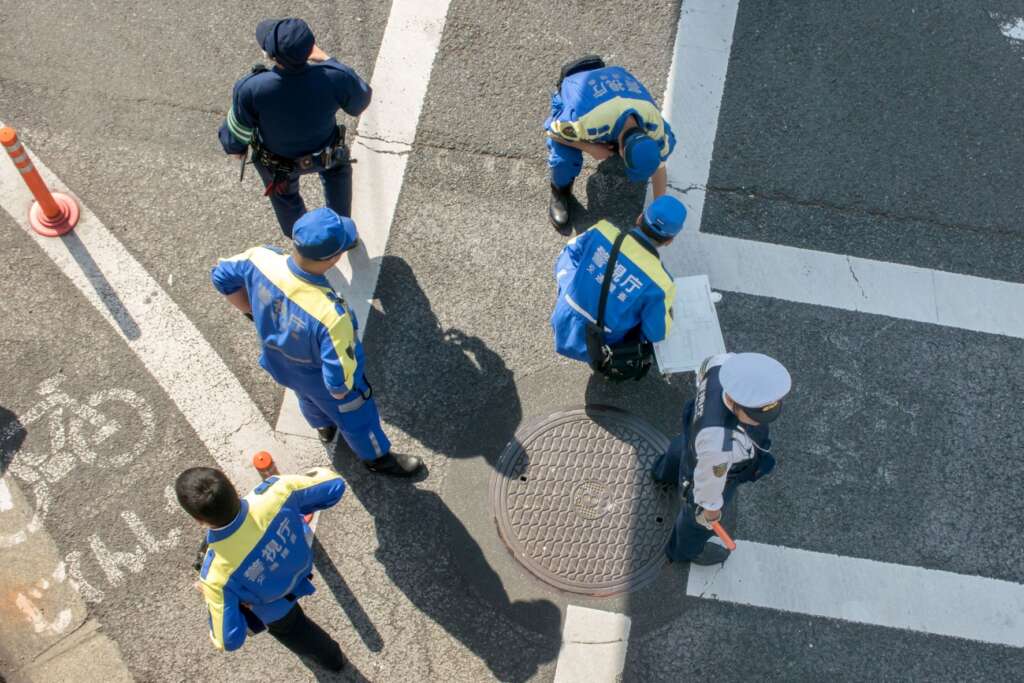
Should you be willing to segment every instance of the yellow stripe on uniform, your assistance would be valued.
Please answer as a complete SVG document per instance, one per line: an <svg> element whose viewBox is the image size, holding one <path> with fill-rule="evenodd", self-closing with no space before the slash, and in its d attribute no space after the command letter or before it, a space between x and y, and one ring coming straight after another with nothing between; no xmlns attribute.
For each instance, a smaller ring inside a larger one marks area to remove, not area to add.
<svg viewBox="0 0 1024 683"><path fill-rule="evenodd" d="M646 100L623 97L615 97L599 105L575 121L553 120L549 129L557 136L574 140L591 141L610 132L624 113L630 110L635 110L645 123L656 126L655 130L645 129L648 135L659 142L665 150L665 130L661 114L656 105ZM600 129L606 125L609 129L597 135L589 134L588 129ZM574 131L576 137L566 136L562 131L567 127Z"/></svg>
<svg viewBox="0 0 1024 683"><path fill-rule="evenodd" d="M633 235L627 235L620 248L620 252L639 268L663 291L665 299L665 329L667 337L671 329L672 321L672 307L675 296L675 284L664 268L659 258L646 249ZM608 240L613 243L620 232L618 228L606 220L601 220L591 229L596 229Z"/></svg>
<svg viewBox="0 0 1024 683"><path fill-rule="evenodd" d="M334 302L328 296L332 290L305 281L293 274L287 264L287 256L261 247L250 250L249 258L263 275L282 291L288 299L326 327L343 369L346 385L351 389L357 365L354 352L355 336L351 315L338 313Z"/></svg>

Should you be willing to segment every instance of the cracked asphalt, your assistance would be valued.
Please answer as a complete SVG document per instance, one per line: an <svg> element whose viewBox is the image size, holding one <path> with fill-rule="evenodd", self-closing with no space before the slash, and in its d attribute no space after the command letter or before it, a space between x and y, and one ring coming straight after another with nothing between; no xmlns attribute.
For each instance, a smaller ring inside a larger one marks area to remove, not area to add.
<svg viewBox="0 0 1024 683"><path fill-rule="evenodd" d="M659 95L665 89L680 4L665 0L637 8L603 0L553 5L453 0L412 151L403 187L365 336L370 373L395 448L425 457L431 476L411 487L370 477L344 452L324 454L351 484L351 496L319 521L316 594L303 607L338 639L357 672L341 680L552 681L567 596L546 588L515 564L497 538L484 489L495 459L520 425L539 416L591 402L635 411L671 437L691 388L689 375L615 388L590 380L585 367L554 356L548 323L554 290L551 268L565 240L546 224L547 178L541 126L560 64L590 51L628 67ZM1024 16L1024 1L792 3L740 1L701 230L712 233L1017 282L1022 281L1020 98L1024 58L999 31L998 16ZM273 425L282 393L257 366L251 327L208 286L212 263L259 243L285 244L252 175L239 187L236 162L224 158L215 139L233 84L259 57L251 35L259 18L290 13L308 19L324 48L370 79L390 3L273 2L137 4L0 1L0 117L80 196L198 327ZM770 353L791 368L796 390L774 434L781 460L777 473L742 493L737 534L764 543L1020 582L1024 580L1024 508L1013 473L1024 456L1015 416L1024 405L1023 340L726 292L717 308L727 348ZM190 566L200 532L165 500L165 488L182 467L213 461L185 420L124 343L6 214L0 214L4 258L2 406L22 417L39 401L39 383L58 376L62 390L81 401L100 388L126 389L144 397L157 422L141 454L125 467L102 464L140 440L129 413L118 414L125 428L92 465L79 463L55 487L46 529L95 591L87 605L138 681L308 680L311 674L274 642L261 637L228 656L210 648ZM1024 659L1018 649L685 597L686 567L671 566L642 591L613 599L584 598L574 604L625 611L634 619L622 680L1018 680ZM588 164L576 188L578 229L601 217L629 222L643 203L643 189L625 183L615 163ZM113 582L95 559L95 537L111 551L132 552L136 544L124 514L134 512L156 539L180 538ZM45 453L53 443L47 424L30 424L20 453ZM319 202L316 181L303 185L309 205ZM671 122L685 148L687 121ZM33 484L13 479L30 498Z"/></svg>

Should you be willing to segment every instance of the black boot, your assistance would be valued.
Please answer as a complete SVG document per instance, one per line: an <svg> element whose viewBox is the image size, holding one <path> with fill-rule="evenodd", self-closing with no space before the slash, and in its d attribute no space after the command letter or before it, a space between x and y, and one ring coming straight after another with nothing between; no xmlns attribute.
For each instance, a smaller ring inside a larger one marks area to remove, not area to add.
<svg viewBox="0 0 1024 683"><path fill-rule="evenodd" d="M371 461L364 461L364 465L373 473L383 474L400 477L408 477L414 475L422 468L423 464L420 458L399 453L390 453Z"/></svg>
<svg viewBox="0 0 1024 683"><path fill-rule="evenodd" d="M722 546L715 543L707 542L704 546L703 550L697 557L691 560L692 564L707 566L724 563L728 558L731 552Z"/></svg>
<svg viewBox="0 0 1024 683"><path fill-rule="evenodd" d="M570 217L570 211L569 202L572 195L572 183L571 182L566 187L558 187L552 183L551 186L551 198L549 206L549 219L551 223L557 230L561 232L565 231L569 223Z"/></svg>
<svg viewBox="0 0 1024 683"><path fill-rule="evenodd" d="M336 436L337 430L337 426L330 426L322 428L318 428L317 431L319 439L323 444L328 444L332 442Z"/></svg>

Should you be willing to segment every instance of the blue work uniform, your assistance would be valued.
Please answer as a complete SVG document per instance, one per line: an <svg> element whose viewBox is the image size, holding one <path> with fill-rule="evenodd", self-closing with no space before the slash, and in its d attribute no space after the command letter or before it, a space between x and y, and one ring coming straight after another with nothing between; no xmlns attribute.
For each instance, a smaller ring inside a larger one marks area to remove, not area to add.
<svg viewBox="0 0 1024 683"><path fill-rule="evenodd" d="M660 144L662 161L666 160L675 148L676 140L669 123L663 119L656 103L644 85L624 68L613 66L576 73L563 79L559 91L551 96L551 113L545 123L545 130L554 136L572 142L616 143L628 118L634 116L646 133ZM582 170L582 152L548 136L547 142L552 183L558 187L568 186Z"/></svg>
<svg viewBox="0 0 1024 683"><path fill-rule="evenodd" d="M662 264L655 248L639 230L634 230L623 240L609 292L605 315L605 342L610 345L617 344L632 332L638 331L646 341L659 342L666 338L672 326L672 305L675 295L674 281ZM557 260L555 268L558 296L551 319L557 352L567 357L589 362L586 340L587 322L596 323L602 282L614 240L621 231L609 222L603 221L569 241Z"/></svg>
<svg viewBox="0 0 1024 683"><path fill-rule="evenodd" d="M243 645L247 632L247 622L241 608L243 602L263 624L271 624L285 617L293 608L297 599L311 594L316 590L311 581L313 556L305 535L308 530L303 515L334 506L344 494L345 483L339 475L325 468L316 468L304 475L287 475L272 477L263 482L241 500L241 508L235 519L225 527L207 531L208 548L200 573L201 586L209 611L210 638L218 649L235 650Z"/></svg>
<svg viewBox="0 0 1024 683"><path fill-rule="evenodd" d="M667 452L656 461L652 472L655 479L678 485L686 494L665 551L668 558L674 561L689 561L699 556L713 532L695 519L700 509L721 510L732 505L737 486L744 483L756 481L773 470L776 461L770 451L771 443L768 425L745 425L725 406L724 393L719 377L721 365L731 354L719 354L706 360L698 372L698 390L695 399L688 401L684 408L682 433L673 440Z"/></svg>
<svg viewBox="0 0 1024 683"><path fill-rule="evenodd" d="M352 116L359 116L369 105L372 94L370 86L349 67L332 58L321 62L310 62L296 69L283 69L279 67L250 74L239 80L234 87L231 107L219 130L219 139L226 154L243 154L257 134L260 144L275 155L294 160L326 150L335 143L337 134L336 113L340 109ZM344 216L351 215L351 167L348 159L332 160L325 166L320 156L314 156L310 167L293 171L287 178L287 188L269 195L283 232L290 237L293 223L307 211L299 191L299 175L319 171L327 206ZM273 171L255 161L254 166L266 185L274 180Z"/></svg>
<svg viewBox="0 0 1024 683"><path fill-rule="evenodd" d="M364 374L364 351L357 334L357 322L346 302L333 290L326 277L305 272L287 255L274 247L255 247L233 258L221 260L211 273L212 283L221 294L229 295L245 287L262 348L259 363L277 382L296 391L303 415L311 426L318 429L335 425L354 452L363 460L374 460L388 454L391 445L381 426L379 413Z"/></svg>

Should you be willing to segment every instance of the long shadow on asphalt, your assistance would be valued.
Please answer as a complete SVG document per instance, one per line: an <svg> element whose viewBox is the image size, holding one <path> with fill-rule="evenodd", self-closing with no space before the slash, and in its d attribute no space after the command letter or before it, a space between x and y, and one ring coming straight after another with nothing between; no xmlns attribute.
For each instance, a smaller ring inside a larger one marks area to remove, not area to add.
<svg viewBox="0 0 1024 683"><path fill-rule="evenodd" d="M136 340L142 335L138 326L118 296L109 283L84 244L74 232L70 232L60 238L62 242L81 269L119 327L127 339Z"/></svg>
<svg viewBox="0 0 1024 683"><path fill-rule="evenodd" d="M27 434L17 415L8 409L0 406L0 477L4 474L24 441Z"/></svg>
<svg viewBox="0 0 1024 683"><path fill-rule="evenodd" d="M646 192L646 184L629 182L625 176L625 167L620 157L613 156L599 164L595 172L587 178L585 190L587 201L585 206L573 199L571 227L576 234L581 234L602 219L607 219L618 227L624 229L633 227L637 216L643 210Z"/></svg>
<svg viewBox="0 0 1024 683"><path fill-rule="evenodd" d="M375 387L382 416L386 422L399 428L431 450L450 458L466 458L494 455L515 432L522 418L521 402L511 373L503 360L480 339L455 328L442 328L413 270L404 259L387 255L382 261L376 296L381 310L371 307L364 342L369 350L367 376ZM480 423L482 405L500 405L502 409L486 413L486 425ZM476 425L476 439L466 439L466 425Z"/></svg>
<svg viewBox="0 0 1024 683"><path fill-rule="evenodd" d="M374 519L378 543L376 554L388 577L416 608L485 662L496 678L503 681L522 682L532 678L540 665L555 659L560 647L560 609L548 600L510 601L498 574L488 565L478 544L437 493L415 487L412 483L368 473L343 446L334 457L334 467L347 479L351 490ZM524 632L515 625L527 623L545 636ZM419 641L420 648L436 649L438 645Z"/></svg>
<svg viewBox="0 0 1024 683"><path fill-rule="evenodd" d="M340 605L367 648L372 652L380 652L384 647L383 639L329 556L329 555L314 535L312 546L314 557L314 564L333 594L336 602Z"/></svg>

